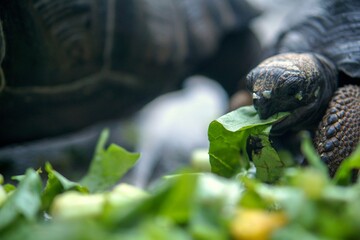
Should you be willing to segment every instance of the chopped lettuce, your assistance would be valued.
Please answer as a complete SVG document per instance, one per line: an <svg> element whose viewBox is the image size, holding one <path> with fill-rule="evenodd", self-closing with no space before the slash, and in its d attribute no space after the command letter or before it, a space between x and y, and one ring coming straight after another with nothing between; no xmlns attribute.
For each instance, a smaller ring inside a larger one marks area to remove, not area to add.
<svg viewBox="0 0 360 240"><path fill-rule="evenodd" d="M7 227L14 223L20 218L24 218L29 221L34 222L37 218L37 216L41 207L41 199L42 183L40 178L37 172L31 169L29 169L21 180L16 190L9 196L7 198L3 204L0 209L0 232Z"/></svg>
<svg viewBox="0 0 360 240"><path fill-rule="evenodd" d="M136 162L141 154L135 153L131 153L119 146L112 144L105 150L105 145L107 141L109 134L109 130L104 130L101 135L96 148L95 154L91 163L89 171L85 177L80 181L80 184L88 188L90 192L99 192L107 190L115 184Z"/></svg>
<svg viewBox="0 0 360 240"><path fill-rule="evenodd" d="M70 181L53 169L50 164L46 164L45 186L42 185L41 172L30 169L23 175L16 178L20 181L16 186L4 184L0 178L0 240L26 239L30 240L65 239L69 240L86 239L105 239L110 240L125 239L157 239L161 240L170 239L221 239L357 239L360 234L360 182L350 183L353 170L360 167L360 147L341 165L334 179L329 178L326 168L314 150L309 137L304 134L302 149L309 163L306 167L293 166L289 161L284 161L272 146L268 135L272 124L288 115L280 114L267 120L259 120L252 107L246 107L228 114L211 123L209 128L211 172L206 168L196 168L159 179L153 187L146 190L122 183L118 184L119 180L135 163L140 154L130 153L116 145L105 146L109 134L106 130L101 136L88 173L78 182ZM249 168L252 163L256 170L255 176ZM202 161L207 158L202 156Z"/></svg>
<svg viewBox="0 0 360 240"><path fill-rule="evenodd" d="M322 173L327 175L328 174L328 170L325 164L321 160L313 145L312 141L308 133L309 132L302 132L302 142L301 146L302 152L307 160L311 166L317 169L322 172Z"/></svg>
<svg viewBox="0 0 360 240"><path fill-rule="evenodd" d="M253 154L255 167L259 167L258 177L267 182L272 182L279 177L279 172L289 164L285 162L281 162L277 153L271 146L268 138L270 129L272 124L288 116L288 113L280 113L265 120L260 119L256 111L253 106L246 106L233 111L219 118L211 123L209 127L208 134L210 145L209 150L210 160L212 172L227 177L232 177L242 170L250 168L250 157L247 150L248 140L250 136L260 137L261 145L266 146L258 150L260 151Z"/></svg>
<svg viewBox="0 0 360 240"><path fill-rule="evenodd" d="M78 183L69 180L53 169L50 163L45 164L45 169L48 174L48 179L45 187L42 193L42 197L43 209L48 209L52 202L55 197L56 196L61 193L67 191L71 190L75 190L81 192L88 192L88 189Z"/></svg>

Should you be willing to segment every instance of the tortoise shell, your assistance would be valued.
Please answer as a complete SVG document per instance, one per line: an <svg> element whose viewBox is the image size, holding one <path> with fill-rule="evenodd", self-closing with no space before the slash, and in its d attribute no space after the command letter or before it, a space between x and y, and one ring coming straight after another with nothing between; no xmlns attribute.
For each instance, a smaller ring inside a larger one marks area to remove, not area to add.
<svg viewBox="0 0 360 240"><path fill-rule="evenodd" d="M274 49L275 53L298 52L309 52L318 53L325 56L335 64L338 70L352 78L360 78L360 2L355 0L328 0L320 2L322 7L314 15L307 17L306 21L301 21L297 24L281 34Z"/></svg>
<svg viewBox="0 0 360 240"><path fill-rule="evenodd" d="M159 0L155 1L141 0L118 1L112 0L26 0L22 1L2 0L0 4L0 16L2 28L0 38L0 58L2 69L0 89L0 145L24 141L71 131L105 119L124 116L134 111L148 101L161 93L175 88L181 80L221 50L222 41L230 32L240 32L247 28L249 21L259 13L243 0L214 1L210 0Z"/></svg>

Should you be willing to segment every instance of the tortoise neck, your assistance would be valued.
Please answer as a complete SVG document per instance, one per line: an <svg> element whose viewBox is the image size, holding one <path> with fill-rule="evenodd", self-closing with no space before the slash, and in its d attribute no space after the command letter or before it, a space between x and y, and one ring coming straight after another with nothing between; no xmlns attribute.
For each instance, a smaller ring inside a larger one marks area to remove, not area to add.
<svg viewBox="0 0 360 240"><path fill-rule="evenodd" d="M319 110L321 111L321 115L328 105L334 93L338 86L338 72L336 68L334 63L332 63L329 59L322 55L316 54L313 55L317 59L319 68L320 76L319 82L320 80L320 89L318 101Z"/></svg>
<svg viewBox="0 0 360 240"><path fill-rule="evenodd" d="M330 60L323 56L316 54L312 54L316 62L316 68L318 72L316 78L312 79L313 82L308 84L315 84L317 88L311 102L309 104L299 108L293 111L291 115L284 120L274 125L271 131L272 135L277 135L282 134L290 128L295 131L307 129L310 130L315 129L320 121L336 89L338 84L337 75L337 70L334 64Z"/></svg>
<svg viewBox="0 0 360 240"><path fill-rule="evenodd" d="M318 95L315 102L309 105L308 109L308 113L304 122L300 128L303 129L316 128L319 122L324 114L333 95L338 85L338 77L337 70L334 64L327 58L321 55L317 54L313 54L318 63L318 70L320 74L319 79L319 86Z"/></svg>

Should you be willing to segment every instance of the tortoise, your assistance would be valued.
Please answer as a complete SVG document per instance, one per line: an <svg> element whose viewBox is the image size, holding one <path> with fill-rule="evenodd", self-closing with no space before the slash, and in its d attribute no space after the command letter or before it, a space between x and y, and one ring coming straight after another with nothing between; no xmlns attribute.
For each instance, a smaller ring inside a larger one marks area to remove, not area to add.
<svg viewBox="0 0 360 240"><path fill-rule="evenodd" d="M259 52L259 42L248 26L250 21L260 13L244 0L161 0L157 1L139 0L116 1L112 0L26 0L20 1L2 0L0 4L0 74L0 146L53 136L77 130L96 122L112 118L127 116L158 95L179 87L181 80L195 72L215 76L228 88L236 82L237 74L244 75L253 67ZM243 68L234 65L233 73L227 75L222 69L235 57L244 61ZM238 54L229 55L229 48Z"/></svg>
<svg viewBox="0 0 360 240"><path fill-rule="evenodd" d="M315 132L314 143L321 158L328 166L330 175L333 176L341 161L349 155L359 143L360 129L360 24L360 2L353 0L332 0L321 2L321 9L317 14L313 14L281 33L273 49L272 54L247 74L247 85L253 96L253 104L260 117L264 119L278 112L291 111L291 115L273 126L271 135L280 135L290 131L297 131L301 129L305 129Z"/></svg>

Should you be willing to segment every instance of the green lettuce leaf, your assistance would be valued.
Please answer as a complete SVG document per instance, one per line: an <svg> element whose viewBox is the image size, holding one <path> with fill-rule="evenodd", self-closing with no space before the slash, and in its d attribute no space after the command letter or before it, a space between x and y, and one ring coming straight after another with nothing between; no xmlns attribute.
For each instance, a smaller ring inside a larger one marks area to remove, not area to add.
<svg viewBox="0 0 360 240"><path fill-rule="evenodd" d="M78 183L69 180L59 173L53 169L50 163L46 163L45 168L45 169L48 174L48 179L46 185L42 194L42 199L43 209L48 209L56 195L57 195L66 191L73 190L79 191L80 192L87 193L88 189Z"/></svg>
<svg viewBox="0 0 360 240"><path fill-rule="evenodd" d="M108 225L128 229L132 226L141 226L144 221L150 220L155 223L154 219L165 220L182 227L193 236L191 239L228 239L227 222L231 217L241 195L242 188L237 182L209 173L184 173L161 179L158 185L151 189L148 197L144 198L140 201L135 201L126 205L109 205L110 208L106 209L102 218Z"/></svg>
<svg viewBox="0 0 360 240"><path fill-rule="evenodd" d="M360 168L360 144L358 144L358 145L354 152L347 158L343 161L336 172L335 176L334 177L334 181L335 183L345 185L350 183L353 175L353 171L354 169L359 170Z"/></svg>
<svg viewBox="0 0 360 240"><path fill-rule="evenodd" d="M250 167L249 157L247 153L247 142L250 135L255 135L263 134L262 141L267 141L264 136L268 136L272 124L280 120L289 115L289 113L279 113L265 120L260 119L256 111L253 106L247 106L238 109L227 114L212 122L209 127L208 136L210 142L209 153L212 172L225 177L232 177L243 169L246 169ZM264 159L272 155L269 157L276 155L276 151L270 150L270 144L267 144L266 150L267 154L261 154L257 160L263 169L265 161L269 163L265 172L268 176L260 175L264 180L268 180L271 175L270 171L279 165L271 162L278 162L278 159Z"/></svg>
<svg viewBox="0 0 360 240"><path fill-rule="evenodd" d="M41 208L41 199L42 183L41 179L39 175L35 170L29 169L21 180L17 188L6 200L0 209L0 232L15 222L19 217L23 217L29 221L35 221L38 214Z"/></svg>
<svg viewBox="0 0 360 240"><path fill-rule="evenodd" d="M326 165L321 160L319 155L316 151L313 144L312 140L311 140L309 132L303 131L301 134L302 140L301 145L301 149L304 156L307 160L310 166L311 166L319 171L323 174L327 176L328 174L328 169Z"/></svg>
<svg viewBox="0 0 360 240"><path fill-rule="evenodd" d="M83 178L80 182L80 184L88 188L90 192L99 192L110 189L115 183L119 181L124 174L134 165L139 158L140 154L136 153L131 153L119 146L112 144L105 150L105 145L107 140L109 136L109 130L104 130L101 135L96 148L95 153L88 172Z"/></svg>
<svg viewBox="0 0 360 240"><path fill-rule="evenodd" d="M261 143L262 148L258 151L256 150L251 152L251 158L253 162L256 167L256 175L255 173L256 178L263 182L267 182L272 183L279 179L283 174L284 169L289 166L293 165L293 162L286 162L281 159L280 158L277 151L272 147L267 134L260 134L256 136L249 135L252 138L257 138Z"/></svg>

